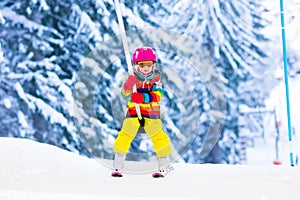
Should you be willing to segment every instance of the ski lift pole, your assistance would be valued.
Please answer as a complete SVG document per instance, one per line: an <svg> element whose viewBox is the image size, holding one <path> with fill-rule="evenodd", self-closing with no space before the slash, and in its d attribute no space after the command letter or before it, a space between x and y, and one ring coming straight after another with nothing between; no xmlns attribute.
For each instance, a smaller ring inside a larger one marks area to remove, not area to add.
<svg viewBox="0 0 300 200"><path fill-rule="evenodd" d="M280 0L280 6L281 20L282 38L283 55L284 73L285 84L286 98L287 115L288 129L288 136L290 147L290 165L293 166L294 166L293 152L292 139L292 133L291 118L290 109L289 90L288 72L287 57L286 43L285 30L284 11L284 7L283 0Z"/></svg>
<svg viewBox="0 0 300 200"><path fill-rule="evenodd" d="M120 5L119 0L114 0L116 9L117 18L119 26L119 27L121 34L121 38L123 46L124 52L125 52L125 56L127 64L128 72L131 75L133 75L133 69L130 56L129 49L127 41L126 33L125 31L124 24L120 8ZM140 109L139 105L135 103L135 106L138 117L141 121L142 118ZM135 84L133 87L133 92L135 92L137 91L136 86Z"/></svg>

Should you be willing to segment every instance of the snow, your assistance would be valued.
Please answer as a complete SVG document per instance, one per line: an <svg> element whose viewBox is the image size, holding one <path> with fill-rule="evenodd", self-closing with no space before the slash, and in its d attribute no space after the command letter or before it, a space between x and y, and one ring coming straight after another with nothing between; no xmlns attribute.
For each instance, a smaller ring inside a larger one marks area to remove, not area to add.
<svg viewBox="0 0 300 200"><path fill-rule="evenodd" d="M57 35L61 35L54 29L53 29L43 26L42 25L29 20L25 17L21 15L18 14L14 11L9 8L2 8L1 10L3 17L9 20L11 20L17 23L19 23L23 26L34 32L34 30L38 31L38 35L42 36L43 34L43 32L49 31Z"/></svg>
<svg viewBox="0 0 300 200"><path fill-rule="evenodd" d="M119 200L150 199L175 199L230 200L240 199L247 200L278 200L299 197L300 175L299 168L296 167L268 165L230 165L196 164L174 163L174 170L165 179L152 179L150 170L144 173L140 169L154 169L155 163L138 162L128 161L125 163L127 172L123 178L114 178L110 176L111 170L111 161L107 160L97 160L88 158L60 149L57 147L32 141L27 139L7 138L0 138L0 158L1 162L0 175L0 198L3 200L20 200L24 199L37 200L54 200L66 200L70 199L74 200L85 199L93 200L96 199ZM140 173L129 173L130 170L137 169Z"/></svg>
<svg viewBox="0 0 300 200"><path fill-rule="evenodd" d="M49 10L50 9L46 1L47 0L42 0L40 1L41 7L43 10Z"/></svg>
<svg viewBox="0 0 300 200"><path fill-rule="evenodd" d="M4 59L4 54L2 50L2 47L1 46L2 46L0 42L0 62L2 62ZM1 21L1 17L0 15L0 19Z"/></svg>
<svg viewBox="0 0 300 200"><path fill-rule="evenodd" d="M4 108L10 109L12 105L11 106L11 102L9 98L4 98L1 103L2 104L6 107Z"/></svg>
<svg viewBox="0 0 300 200"><path fill-rule="evenodd" d="M77 35L79 36L82 32L86 33L88 39L89 38L93 38L97 41L102 41L101 32L100 34L99 29L93 21L89 16L89 15L84 12L82 12L78 5L73 5L74 10L79 13L80 17L80 23L78 28L77 29ZM88 27L92 30L88 35L86 32L86 28Z"/></svg>
<svg viewBox="0 0 300 200"><path fill-rule="evenodd" d="M18 111L18 114L17 112L19 122L22 126L24 129L28 128L29 126L27 122L26 118L23 112L22 111ZM24 134L23 136L25 136Z"/></svg>

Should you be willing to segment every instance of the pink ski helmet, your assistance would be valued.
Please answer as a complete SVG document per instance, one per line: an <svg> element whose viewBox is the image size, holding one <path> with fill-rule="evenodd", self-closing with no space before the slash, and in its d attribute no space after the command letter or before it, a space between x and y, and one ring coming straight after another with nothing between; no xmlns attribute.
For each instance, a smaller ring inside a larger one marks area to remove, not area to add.
<svg viewBox="0 0 300 200"><path fill-rule="evenodd" d="M155 51L150 47L139 47L141 48L137 48L133 53L132 58L132 62L135 63L142 61L150 61L157 62L157 57Z"/></svg>

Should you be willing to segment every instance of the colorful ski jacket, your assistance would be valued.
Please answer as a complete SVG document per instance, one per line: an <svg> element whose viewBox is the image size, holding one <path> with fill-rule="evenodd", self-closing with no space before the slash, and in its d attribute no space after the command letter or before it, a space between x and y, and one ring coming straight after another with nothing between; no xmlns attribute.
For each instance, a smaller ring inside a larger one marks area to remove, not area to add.
<svg viewBox="0 0 300 200"><path fill-rule="evenodd" d="M136 84L137 92L142 93L143 95L143 103L137 104L139 105L142 117L156 119L160 119L160 109L159 102L161 101L163 93L163 89L159 71L155 70L151 76L145 77L143 75L136 73L135 75L137 78ZM132 93L132 89L127 89L123 84L122 91L122 95L126 98L128 98L128 102L127 107L128 108L126 116L129 117L137 117L137 112L135 107L135 103L130 100L131 95Z"/></svg>

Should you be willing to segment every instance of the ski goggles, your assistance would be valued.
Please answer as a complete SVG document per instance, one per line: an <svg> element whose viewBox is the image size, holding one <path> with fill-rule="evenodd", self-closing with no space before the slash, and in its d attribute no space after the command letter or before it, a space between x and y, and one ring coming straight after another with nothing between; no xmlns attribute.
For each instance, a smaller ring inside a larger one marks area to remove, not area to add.
<svg viewBox="0 0 300 200"><path fill-rule="evenodd" d="M154 62L152 61L139 61L141 62L137 62L137 65L141 68L150 68L154 66Z"/></svg>

